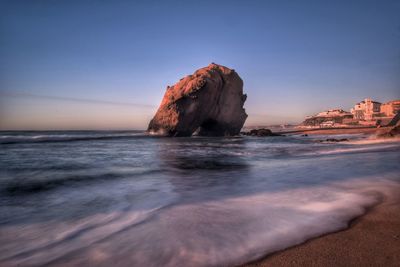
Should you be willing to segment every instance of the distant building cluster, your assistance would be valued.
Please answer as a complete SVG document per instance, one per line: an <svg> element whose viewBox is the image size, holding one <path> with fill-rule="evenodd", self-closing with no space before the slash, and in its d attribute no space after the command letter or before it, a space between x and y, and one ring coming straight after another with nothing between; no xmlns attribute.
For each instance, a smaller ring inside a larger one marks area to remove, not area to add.
<svg viewBox="0 0 400 267"><path fill-rule="evenodd" d="M380 108L382 104L379 102L374 101L369 98L366 99L358 103L351 110L352 115L353 113L353 118L359 120L364 120L369 121L380 114L381 110Z"/></svg>
<svg viewBox="0 0 400 267"><path fill-rule="evenodd" d="M302 124L302 126L311 127L346 127L350 125L383 125L389 123L394 116L400 112L400 100L393 100L383 104L368 98L358 103L348 112L341 109L334 109L321 112L313 116L308 116Z"/></svg>
<svg viewBox="0 0 400 267"><path fill-rule="evenodd" d="M378 120L387 117L392 117L396 115L400 110L400 100L396 100L385 103L381 103L373 100L368 98L358 103L351 110L352 115L353 113L353 118L358 120L365 121L369 121Z"/></svg>

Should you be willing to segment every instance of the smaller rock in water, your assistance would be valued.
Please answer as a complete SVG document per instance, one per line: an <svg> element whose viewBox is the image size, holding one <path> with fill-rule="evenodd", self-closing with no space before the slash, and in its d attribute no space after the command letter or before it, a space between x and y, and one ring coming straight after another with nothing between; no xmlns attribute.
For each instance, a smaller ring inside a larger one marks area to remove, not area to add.
<svg viewBox="0 0 400 267"><path fill-rule="evenodd" d="M340 139L333 138L329 138L325 140L319 140L319 142L345 142L350 140L346 138Z"/></svg>
<svg viewBox="0 0 400 267"><path fill-rule="evenodd" d="M248 132L243 132L244 135L251 136L257 136L261 137L268 136L282 136L282 135L275 133L268 129L262 128L260 129L254 129Z"/></svg>

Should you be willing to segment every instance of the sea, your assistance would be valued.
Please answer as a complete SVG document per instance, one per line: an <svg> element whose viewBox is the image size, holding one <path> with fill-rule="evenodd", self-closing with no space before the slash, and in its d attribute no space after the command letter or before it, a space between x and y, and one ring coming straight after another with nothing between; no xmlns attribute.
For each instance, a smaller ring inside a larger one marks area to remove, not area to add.
<svg viewBox="0 0 400 267"><path fill-rule="evenodd" d="M144 131L2 131L0 135L0 266L236 266L328 233L347 228L352 220L383 200L385 196L400 185L400 140L378 140L362 134L334 136L349 141L339 142L322 141L333 137L324 135L261 137L242 136L234 137L187 137L173 138L149 136Z"/></svg>

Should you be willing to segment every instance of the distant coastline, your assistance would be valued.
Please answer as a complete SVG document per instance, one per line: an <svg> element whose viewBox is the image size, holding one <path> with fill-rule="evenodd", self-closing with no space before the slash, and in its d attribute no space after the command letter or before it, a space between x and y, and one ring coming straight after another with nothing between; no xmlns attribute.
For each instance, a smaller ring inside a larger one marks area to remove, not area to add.
<svg viewBox="0 0 400 267"><path fill-rule="evenodd" d="M366 98L366 99L358 103L348 112L340 108L327 110L311 116L307 116L303 122L298 127L311 128L351 127L362 126L385 126L391 123L391 122L400 111L400 100L393 100L386 103L382 103L375 101L370 98Z"/></svg>

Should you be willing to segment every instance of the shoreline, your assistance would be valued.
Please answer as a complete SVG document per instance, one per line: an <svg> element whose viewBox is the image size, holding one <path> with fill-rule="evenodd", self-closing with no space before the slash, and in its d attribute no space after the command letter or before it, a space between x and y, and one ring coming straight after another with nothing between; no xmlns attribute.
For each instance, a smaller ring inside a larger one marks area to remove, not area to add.
<svg viewBox="0 0 400 267"><path fill-rule="evenodd" d="M371 207L367 207L365 213L350 220L348 226L344 229L313 238L302 243L264 256L257 260L239 266L242 267L261 267L284 266L397 266L400 261L400 187L398 187L383 195L381 201Z"/></svg>
<svg viewBox="0 0 400 267"><path fill-rule="evenodd" d="M325 128L303 129L298 129L290 131L286 131L278 132L275 133L291 135L301 134L316 135L321 134L330 135L351 134L375 134L379 130L386 129L391 127L383 127L379 128L375 127L350 127L346 128L345 127L341 128Z"/></svg>

